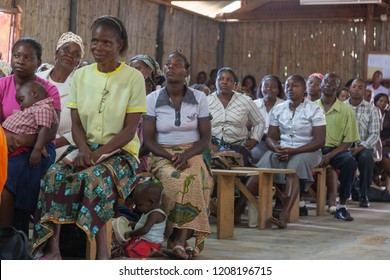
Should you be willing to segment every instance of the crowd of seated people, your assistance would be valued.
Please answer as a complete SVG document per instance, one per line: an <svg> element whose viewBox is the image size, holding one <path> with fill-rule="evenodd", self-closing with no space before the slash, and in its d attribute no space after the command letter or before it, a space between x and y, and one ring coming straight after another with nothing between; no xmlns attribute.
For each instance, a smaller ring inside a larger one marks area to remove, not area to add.
<svg viewBox="0 0 390 280"><path fill-rule="evenodd" d="M7 172L7 179L1 186L0 227L13 226L28 233L30 217L34 218L32 251L42 259L61 259L60 238L62 224L75 224L97 243L96 259L107 259L110 255L107 246L106 228L111 219L118 216L117 202L132 200L133 190L145 188L141 172L148 172L161 189L161 211L165 211L164 230L159 229L159 234L164 234L168 247L161 252L173 259L190 259L200 255L211 232L208 218L210 200L216 186L210 168L210 156L229 150L240 154L246 167L293 168L297 173L275 177L275 183L286 194L269 221L279 228L286 228L290 212L294 203L315 179L312 172L315 167L332 167L327 169L328 208L335 218L345 221L354 220L347 207L349 198L359 201L359 207L376 207L371 202L372 185L385 185L390 174L390 135L389 90L382 85L384 75L379 71L374 72L371 84L359 78L353 78L343 87L341 78L333 73L314 73L306 77L291 74L283 84L277 75L269 74L259 78L259 87L254 75L244 73L241 86L236 72L228 66L199 72L195 81L189 83L190 63L181 51L173 51L159 64L151 55L139 54L122 63L119 57L128 49L127 31L120 19L110 16L101 16L92 23L90 48L94 61L83 66L84 43L80 36L67 31L60 37L56 46L54 65L48 66L41 61L43 47L33 38L22 38L13 45L10 65L4 62L0 63L0 121L1 125L16 110L28 111L16 97L22 85L32 81L41 83L52 100L54 109L59 118L59 124L53 123L43 138L40 134L17 134L6 131L5 135L9 154L20 151L16 156L9 156L7 164L2 164L2 174ZM142 231L135 228L133 234L146 235L156 221L149 220L156 215L145 215L142 221ZM239 224L247 202L243 195L236 200L234 220ZM154 197L142 203L149 205L137 214L148 214L149 210L160 205ZM257 177L244 182L250 192L257 196ZM37 156L36 143L43 143L39 148L42 160L31 165L31 157ZM301 196L301 209L306 204Z"/></svg>

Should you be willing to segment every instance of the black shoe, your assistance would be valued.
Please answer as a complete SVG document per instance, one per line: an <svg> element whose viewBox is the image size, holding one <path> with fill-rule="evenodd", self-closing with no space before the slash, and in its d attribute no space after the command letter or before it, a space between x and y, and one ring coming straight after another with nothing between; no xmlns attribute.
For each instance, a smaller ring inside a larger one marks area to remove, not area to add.
<svg viewBox="0 0 390 280"><path fill-rule="evenodd" d="M299 216L308 216L308 210L306 206L307 205L300 207L299 208Z"/></svg>
<svg viewBox="0 0 390 280"><path fill-rule="evenodd" d="M361 197L360 200L359 206L365 208L371 207L370 206L370 204L367 196L363 196L365 197Z"/></svg>
<svg viewBox="0 0 390 280"><path fill-rule="evenodd" d="M347 210L347 209L343 207L344 208L340 208L336 211L335 216L335 218L340 219L346 221L352 221L354 220L350 214Z"/></svg>

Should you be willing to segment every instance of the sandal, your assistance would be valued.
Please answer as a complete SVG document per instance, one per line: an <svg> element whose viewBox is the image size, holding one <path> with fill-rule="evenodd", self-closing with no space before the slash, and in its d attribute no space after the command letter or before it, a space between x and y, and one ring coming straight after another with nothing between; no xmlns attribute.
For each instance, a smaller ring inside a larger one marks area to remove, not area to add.
<svg viewBox="0 0 390 280"><path fill-rule="evenodd" d="M189 256L190 257L195 258L199 256L200 254L199 250L196 247L195 249L186 242L184 247L185 251Z"/></svg>
<svg viewBox="0 0 390 280"><path fill-rule="evenodd" d="M172 248L173 249L165 249L161 252L165 255L174 259L188 260L189 256L186 252L183 246L179 245L177 245Z"/></svg>
<svg viewBox="0 0 390 280"><path fill-rule="evenodd" d="M269 218L269 221L273 224L277 226L278 228L283 229L287 228L287 223L285 223L278 219L274 217L270 217L272 218Z"/></svg>

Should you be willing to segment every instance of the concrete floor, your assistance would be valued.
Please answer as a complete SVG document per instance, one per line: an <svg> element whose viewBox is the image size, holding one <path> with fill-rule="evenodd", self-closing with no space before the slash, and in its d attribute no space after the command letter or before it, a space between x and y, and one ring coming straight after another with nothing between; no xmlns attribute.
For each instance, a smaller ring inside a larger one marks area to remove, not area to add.
<svg viewBox="0 0 390 280"><path fill-rule="evenodd" d="M315 216L315 204L308 204L309 216L300 218L298 223L289 224L287 229L279 229L275 228L264 230L248 227L247 220L243 219L242 224L235 227L234 238L227 240L220 240L216 238L216 221L215 217L209 217L213 233L206 243L204 251L198 259L205 260L255 259L274 260L390 260L390 203L373 202L371 208L359 208L358 202L348 201L348 208L355 221L347 222L335 219L332 215L328 214L319 217Z"/></svg>
<svg viewBox="0 0 390 280"><path fill-rule="evenodd" d="M358 202L348 201L348 208L354 219L351 223L335 219L333 215L327 214L319 217L315 216L315 204L307 204L309 211L309 216L300 218L298 223L289 223L287 229L279 229L275 227L265 230L259 230L255 228L248 228L247 217L244 213L241 225L235 226L233 239L216 239L216 218L210 216L212 235L206 240L205 248L197 259L202 260L390 260L390 203L371 202L371 208L359 208ZM119 260L131 260L122 256L114 259ZM165 256L157 259L165 259Z"/></svg>

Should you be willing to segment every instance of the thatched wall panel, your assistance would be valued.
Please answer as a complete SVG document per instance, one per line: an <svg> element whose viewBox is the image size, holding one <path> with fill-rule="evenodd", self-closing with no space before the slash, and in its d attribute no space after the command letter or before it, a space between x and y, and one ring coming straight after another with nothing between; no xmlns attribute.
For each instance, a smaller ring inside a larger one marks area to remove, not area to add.
<svg viewBox="0 0 390 280"><path fill-rule="evenodd" d="M301 22L284 22L282 25L282 42L280 58L279 73L275 73L284 79L291 74L299 74L305 77L314 72L322 72L320 73L334 72L338 74L345 82L351 78L363 75L364 59L364 44L363 39L364 27L364 23L330 22L323 22L313 23L309 25Z"/></svg>
<svg viewBox="0 0 390 280"><path fill-rule="evenodd" d="M77 2L77 28L76 33L82 37L85 43L86 47L86 54L84 59L93 60L93 58L89 50L89 43L91 39L91 35L90 28L92 24L97 17L103 15L109 15L118 16L120 0L107 0L98 2L94 0L85 0Z"/></svg>
<svg viewBox="0 0 390 280"><path fill-rule="evenodd" d="M14 8L13 5L14 5L14 1L12 0L0 0L0 7L3 8Z"/></svg>
<svg viewBox="0 0 390 280"><path fill-rule="evenodd" d="M174 9L167 9L165 18L164 29L164 48L163 61L169 53L179 48L189 59L191 52L191 34L193 17L187 13L180 10Z"/></svg>
<svg viewBox="0 0 390 280"><path fill-rule="evenodd" d="M201 71L205 71L209 75L210 70L216 67L217 63L216 56L217 44L219 29L219 25L217 22L206 19L202 17L195 16L193 20L195 25L196 22L196 27L194 37L192 43L192 58L188 57L190 59L191 67L191 83L195 83L196 79L197 73Z"/></svg>
<svg viewBox="0 0 390 280"><path fill-rule="evenodd" d="M43 49L42 61L53 63L56 44L59 37L62 33L69 30L70 6L70 0L53 0L49 2L44 0L27 0L23 1L19 1L23 14L21 36L35 37L42 45Z"/></svg>
<svg viewBox="0 0 390 280"><path fill-rule="evenodd" d="M135 1L133 0L120 0L120 7L119 16L124 23L127 29L129 38L129 48L126 60L127 62L132 57L138 54L146 54L154 57L156 52L156 35L157 31L159 7L157 4L140 0Z"/></svg>
<svg viewBox="0 0 390 280"><path fill-rule="evenodd" d="M257 84L264 75L271 73L272 69L273 53L273 47L275 44L274 23L266 22L268 23L231 23L226 26L224 49L224 65L232 68L236 73L240 82L245 75L250 74L256 78Z"/></svg>
<svg viewBox="0 0 390 280"><path fill-rule="evenodd" d="M232 67L236 72L240 81L245 74L253 74L258 82L265 75L271 73L276 74L283 80L290 74L297 73L306 77L313 72L337 72L345 81L355 76L363 76L365 64L365 30L366 22L330 21L302 21L298 21L225 23L226 27L223 58L223 65ZM100 1L84 0L78 1L77 26L76 33L83 37L87 48L87 59L93 59L88 50L90 38L90 26L97 16L107 14L118 16L123 20L128 30L130 47L126 59L138 53L144 53L156 56L156 37L158 30L159 5L145 0L112 0ZM188 56L192 65L191 69L192 83L198 71L208 71L217 65L217 41L219 34L219 23L178 9L167 7L164 26L163 60L169 52L179 48ZM0 5L13 8L13 4L19 4L23 10L21 35L35 37L42 43L44 49L43 60L52 63L56 42L62 33L70 29L70 0L54 0L50 1L38 0L0 0ZM390 51L390 32L389 23L374 20L372 31L366 31L374 34L372 44L366 48L374 51Z"/></svg>

